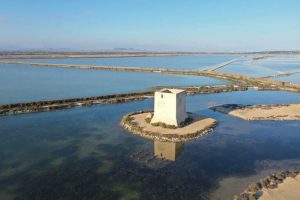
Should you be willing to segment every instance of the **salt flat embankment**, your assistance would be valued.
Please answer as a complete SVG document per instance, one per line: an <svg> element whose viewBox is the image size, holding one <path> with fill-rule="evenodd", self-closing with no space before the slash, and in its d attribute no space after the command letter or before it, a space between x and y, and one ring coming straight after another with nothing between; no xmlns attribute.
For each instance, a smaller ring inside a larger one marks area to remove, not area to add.
<svg viewBox="0 0 300 200"><path fill-rule="evenodd" d="M215 71L222 68L235 62L239 60L241 58L237 58L230 60L226 62L219 64L208 69L206 70L211 71Z"/></svg>
<svg viewBox="0 0 300 200"><path fill-rule="evenodd" d="M116 94L100 96L87 97L79 98L59 99L22 103L8 104L0 105L0 115L22 114L26 113L51 111L53 110L70 108L80 106L88 106L96 104L109 104L122 103L130 101L134 101L143 100L146 98L153 98L154 91L160 87L158 87L151 90L142 92L130 93L120 94ZM184 88L189 95L201 94L216 93L236 91L243 91L249 89L245 86L233 85L223 85L221 86L197 86Z"/></svg>

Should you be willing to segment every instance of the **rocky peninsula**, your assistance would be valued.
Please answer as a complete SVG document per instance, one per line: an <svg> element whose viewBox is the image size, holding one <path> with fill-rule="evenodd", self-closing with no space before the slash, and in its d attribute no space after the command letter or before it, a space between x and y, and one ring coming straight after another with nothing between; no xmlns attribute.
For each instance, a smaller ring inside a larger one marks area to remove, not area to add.
<svg viewBox="0 0 300 200"><path fill-rule="evenodd" d="M188 114L192 122L182 127L170 127L162 125L154 125L150 124L147 120L148 115L154 111L138 111L134 112L128 114L123 117L120 123L125 129L135 134L146 138L164 142L183 142L193 140L197 138L205 135L209 133L217 125L217 121L211 118L206 118L195 114L189 113Z"/></svg>

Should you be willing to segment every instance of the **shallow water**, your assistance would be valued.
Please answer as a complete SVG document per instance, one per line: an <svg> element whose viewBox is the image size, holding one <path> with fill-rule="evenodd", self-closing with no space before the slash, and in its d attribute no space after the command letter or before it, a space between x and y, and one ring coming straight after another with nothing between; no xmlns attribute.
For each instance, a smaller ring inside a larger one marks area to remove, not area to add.
<svg viewBox="0 0 300 200"><path fill-rule="evenodd" d="M284 76L280 77L272 78L272 80L287 82L300 83L300 73L298 74L296 74L288 76Z"/></svg>
<svg viewBox="0 0 300 200"><path fill-rule="evenodd" d="M194 56L166 56L158 57L160 56L152 57L137 57L115 58L61 58L57 59L53 58L49 59L19 59L16 61L33 62L49 63L68 64L73 64L105 66L123 66L130 67L153 68L158 68L181 69L194 69L198 70L202 69L206 69L210 67L230 60L238 56L222 55L196 55Z"/></svg>
<svg viewBox="0 0 300 200"><path fill-rule="evenodd" d="M172 75L156 73L130 72L116 71L89 70L48 67L40 67L25 65L6 65L0 64L0 104L26 102L30 101L43 100L58 98L69 98L102 95L141 91L148 89L155 86L179 86L202 85L213 85L226 84L229 82L223 80L206 77L196 76Z"/></svg>
<svg viewBox="0 0 300 200"><path fill-rule="evenodd" d="M287 103L300 101L300 94L281 92L259 92L251 90L244 92L235 92L192 96L187 98L188 111L215 118L219 121L217 128L210 134L200 139L185 143L183 151L175 162L157 160L153 160L153 142L133 135L123 130L118 124L122 116L128 112L145 109L152 109L154 100L113 105L102 105L43 113L1 117L0 124L0 197L29 200L36 199L50 200L57 199L200 199L216 199L212 194L217 190L222 180L231 177L240 177L247 178L266 170L283 170L299 166L300 160L300 146L299 121L252 121L246 121L216 112L211 111L206 107L218 104L229 103L255 104L260 103ZM244 188L231 188L227 199Z"/></svg>
<svg viewBox="0 0 300 200"><path fill-rule="evenodd" d="M228 65L216 71L221 72L237 74L241 74L246 75L252 77L260 77L272 75L275 75L276 73L275 71L261 66L256 66L258 65L249 61L240 61Z"/></svg>
<svg viewBox="0 0 300 200"><path fill-rule="evenodd" d="M279 71L284 72L291 73L296 72L300 72L300 57L292 56L282 56L280 57L272 57L265 60L260 61L262 65L264 65ZM282 81L287 82L300 83L300 75L299 73L289 76L285 76L272 78L272 80Z"/></svg>
<svg viewBox="0 0 300 200"><path fill-rule="evenodd" d="M265 59L263 59L256 62L259 64L268 67L272 68L272 69L284 72L300 72L300 57L298 56L279 56L277 57L272 57Z"/></svg>
<svg viewBox="0 0 300 200"><path fill-rule="evenodd" d="M219 69L219 70L216 71L225 72L239 74L243 74L248 76L257 77L261 77L274 75L279 74L283 72L300 72L300 57L284 55L284 56L269 57L267 58L256 60L252 59L252 56L244 57L240 59L238 61Z"/></svg>

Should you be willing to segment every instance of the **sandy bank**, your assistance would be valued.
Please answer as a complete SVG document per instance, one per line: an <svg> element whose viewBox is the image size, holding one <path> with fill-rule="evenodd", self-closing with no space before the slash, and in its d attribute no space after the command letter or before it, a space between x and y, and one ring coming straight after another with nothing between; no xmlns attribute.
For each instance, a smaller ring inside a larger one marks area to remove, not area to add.
<svg viewBox="0 0 300 200"><path fill-rule="evenodd" d="M260 180L259 182L250 184L241 194L235 196L233 200L257 200L255 199L264 200L298 200L300 196L300 169L296 169L298 170L290 171L280 172L272 174Z"/></svg>
<svg viewBox="0 0 300 200"><path fill-rule="evenodd" d="M212 110L217 111L224 113L247 120L300 120L300 103L294 103L292 104L282 104L260 105L249 105L243 106L245 105L230 104L222 105L211 108Z"/></svg>
<svg viewBox="0 0 300 200"><path fill-rule="evenodd" d="M283 183L278 185L278 187L274 189L263 189L263 195L258 199L261 200L299 200L300 198L300 175L296 176L298 177L293 178L289 177L285 179Z"/></svg>

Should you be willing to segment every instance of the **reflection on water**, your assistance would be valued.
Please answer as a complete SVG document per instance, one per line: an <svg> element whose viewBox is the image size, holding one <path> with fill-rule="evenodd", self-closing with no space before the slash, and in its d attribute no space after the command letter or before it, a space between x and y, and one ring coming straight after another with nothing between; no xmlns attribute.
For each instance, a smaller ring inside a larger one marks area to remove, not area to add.
<svg viewBox="0 0 300 200"><path fill-rule="evenodd" d="M202 200L213 199L219 195L209 195L215 191L225 191L229 194L221 200L232 199L233 194L239 192L246 187L236 188L241 178L245 184L255 175L265 171L271 171L284 170L299 166L300 154L300 121L284 121L280 122L266 121L246 121L223 114L209 110L207 104L213 101L220 104L231 103L251 104L256 103L286 103L300 100L300 95L295 93L279 92L259 92L251 91L213 94L191 96L187 97L187 110L200 115L209 116L217 119L219 123L212 133L194 141L186 142L183 153L178 153L176 162L163 159L155 159L153 151L153 142L129 133L118 125L123 115L138 110L145 110L153 108L153 100L149 100L113 105L102 105L51 112L1 117L0 122L0 199L31 200L49 200L58 199L62 200L103 199L143 199L147 200L176 199ZM163 148L161 153L169 152L168 148ZM222 187L230 182L231 187ZM176 144L170 150L175 152Z"/></svg>
<svg viewBox="0 0 300 200"><path fill-rule="evenodd" d="M154 141L154 154L156 157L169 160L174 161L178 158L183 151L184 149L184 143L182 142L163 142L155 140Z"/></svg>

